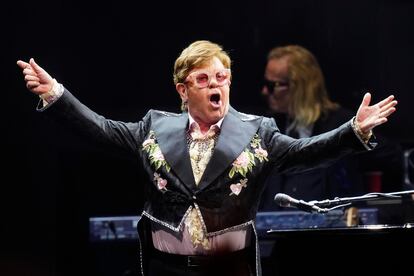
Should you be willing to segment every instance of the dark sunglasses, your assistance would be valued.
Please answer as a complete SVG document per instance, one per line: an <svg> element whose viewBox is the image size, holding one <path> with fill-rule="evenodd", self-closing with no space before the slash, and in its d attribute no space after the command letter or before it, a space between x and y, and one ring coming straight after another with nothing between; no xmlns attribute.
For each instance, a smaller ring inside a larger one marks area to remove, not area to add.
<svg viewBox="0 0 414 276"><path fill-rule="evenodd" d="M263 79L262 86L262 87L266 87L269 92L272 93L276 91L274 90L279 90L288 89L289 87L289 82L287 81L270 81L266 79Z"/></svg>

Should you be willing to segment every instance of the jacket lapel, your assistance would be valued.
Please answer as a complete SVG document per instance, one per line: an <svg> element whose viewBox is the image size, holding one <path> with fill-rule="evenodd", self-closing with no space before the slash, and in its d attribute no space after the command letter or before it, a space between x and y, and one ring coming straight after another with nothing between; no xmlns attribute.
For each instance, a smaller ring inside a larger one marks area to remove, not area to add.
<svg viewBox="0 0 414 276"><path fill-rule="evenodd" d="M193 191L195 187L195 182L191 166L187 145L186 134L188 123L188 113L183 113L179 115L172 115L168 113L158 112L153 113L157 116L152 116L152 128L155 132L155 136L166 161L170 165L172 169L185 185Z"/></svg>
<svg viewBox="0 0 414 276"><path fill-rule="evenodd" d="M230 107L229 111L222 123L221 130L217 143L212 156L205 170L198 186L200 190L203 190L226 170L230 165L242 152L246 148L259 127L261 121L261 117L250 117L246 116L246 119L241 119L237 111Z"/></svg>

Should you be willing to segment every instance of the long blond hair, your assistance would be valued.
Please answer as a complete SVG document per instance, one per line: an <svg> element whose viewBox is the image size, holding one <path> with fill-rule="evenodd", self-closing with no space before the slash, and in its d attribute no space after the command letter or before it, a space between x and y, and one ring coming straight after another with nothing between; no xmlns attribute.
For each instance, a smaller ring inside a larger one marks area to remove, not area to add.
<svg viewBox="0 0 414 276"><path fill-rule="evenodd" d="M314 123L323 115L332 110L336 109L340 106L330 100L326 89L324 77L317 60L311 52L301 46L295 45L290 45L282 47L277 47L271 50L268 55L268 61L274 59L279 59L284 57L288 58L289 91L291 98L288 109L289 114L292 118L295 126L308 126Z"/></svg>

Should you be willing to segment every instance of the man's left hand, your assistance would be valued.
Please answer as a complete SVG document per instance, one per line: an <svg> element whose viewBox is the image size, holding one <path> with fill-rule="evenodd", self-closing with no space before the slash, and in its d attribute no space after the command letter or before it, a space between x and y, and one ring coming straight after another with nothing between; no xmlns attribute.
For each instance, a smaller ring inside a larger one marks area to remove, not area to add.
<svg viewBox="0 0 414 276"><path fill-rule="evenodd" d="M375 127L384 123L388 121L387 117L393 113L396 109L395 106L397 102L392 95L374 105L369 106L371 99L371 93L366 93L359 108L357 112L356 119L356 123L360 131L364 134L368 134Z"/></svg>

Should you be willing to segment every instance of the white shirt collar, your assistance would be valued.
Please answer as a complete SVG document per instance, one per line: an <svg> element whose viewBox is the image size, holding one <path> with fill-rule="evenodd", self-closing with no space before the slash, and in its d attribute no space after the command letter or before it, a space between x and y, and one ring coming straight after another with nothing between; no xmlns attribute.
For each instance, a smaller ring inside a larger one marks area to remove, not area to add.
<svg viewBox="0 0 414 276"><path fill-rule="evenodd" d="M210 130L215 124L220 130L224 117L222 118L216 123L210 126ZM189 129L190 127L192 124L192 123L196 122L198 124L194 119L188 111L189 121Z"/></svg>

